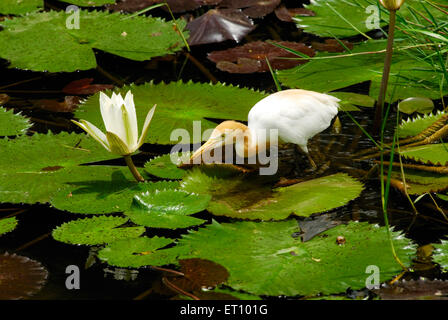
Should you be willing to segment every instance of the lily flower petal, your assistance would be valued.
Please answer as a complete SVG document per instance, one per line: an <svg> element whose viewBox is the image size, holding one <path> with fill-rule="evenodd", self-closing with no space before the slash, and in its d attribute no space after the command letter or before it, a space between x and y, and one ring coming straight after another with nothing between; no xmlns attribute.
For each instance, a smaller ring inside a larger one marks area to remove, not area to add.
<svg viewBox="0 0 448 320"><path fill-rule="evenodd" d="M124 105L127 111L128 121L128 123L130 130L131 137L129 137L132 142L132 145L137 145L138 141L138 126L136 112L134 100L133 95L129 89L124 99Z"/></svg>
<svg viewBox="0 0 448 320"><path fill-rule="evenodd" d="M126 131L124 126L122 108L121 108L124 103L123 99L122 99L120 95L113 93L110 99L111 103L109 107L106 106L104 109L107 113L105 118L103 115L103 120L107 131L112 132L118 136L122 141L126 141ZM100 102L101 104L101 99Z"/></svg>
<svg viewBox="0 0 448 320"><path fill-rule="evenodd" d="M140 147L144 142L148 132L149 126L156 108L156 105L153 106L153 107L148 113L145 120L142 131L141 135L138 142L137 147L136 149L140 148Z"/></svg>
<svg viewBox="0 0 448 320"><path fill-rule="evenodd" d="M111 152L124 156L129 155L134 151L131 151L123 140L120 139L117 135L112 132L107 131L109 132L106 133L106 137L109 143Z"/></svg>
<svg viewBox="0 0 448 320"><path fill-rule="evenodd" d="M80 120L80 123L74 120L71 121L81 128L85 131L97 141L107 150L110 152L111 150L109 146L109 143L107 139L105 134L94 125L91 123L85 120Z"/></svg>

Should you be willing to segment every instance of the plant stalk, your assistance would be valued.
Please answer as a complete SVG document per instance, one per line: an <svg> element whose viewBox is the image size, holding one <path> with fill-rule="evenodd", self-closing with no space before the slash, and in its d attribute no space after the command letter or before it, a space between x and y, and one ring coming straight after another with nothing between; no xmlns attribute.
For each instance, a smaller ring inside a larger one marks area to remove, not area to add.
<svg viewBox="0 0 448 320"><path fill-rule="evenodd" d="M124 158L126 162L126 163L130 170L137 182L143 182L145 181L143 177L140 174L134 164L130 155L125 155Z"/></svg>
<svg viewBox="0 0 448 320"><path fill-rule="evenodd" d="M393 50L394 36L396 20L396 11L390 11L390 16L388 34L388 38L385 58L382 78L379 95L376 106L373 131L376 135L379 129L382 122L383 112L383 108L387 89L392 60Z"/></svg>

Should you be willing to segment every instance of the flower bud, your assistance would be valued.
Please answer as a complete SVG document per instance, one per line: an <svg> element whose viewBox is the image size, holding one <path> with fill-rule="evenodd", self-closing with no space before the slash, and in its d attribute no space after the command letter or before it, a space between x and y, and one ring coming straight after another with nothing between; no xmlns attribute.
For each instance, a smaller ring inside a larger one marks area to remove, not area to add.
<svg viewBox="0 0 448 320"><path fill-rule="evenodd" d="M400 8L403 4L405 0L379 0L380 2L383 6L384 7L390 11L395 11L400 9Z"/></svg>

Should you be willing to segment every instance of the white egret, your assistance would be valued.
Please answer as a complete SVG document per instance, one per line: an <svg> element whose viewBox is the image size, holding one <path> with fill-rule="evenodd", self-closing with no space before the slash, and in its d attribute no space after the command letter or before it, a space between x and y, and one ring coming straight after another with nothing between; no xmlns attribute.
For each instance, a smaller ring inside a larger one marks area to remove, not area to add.
<svg viewBox="0 0 448 320"><path fill-rule="evenodd" d="M234 143L236 153L243 158L255 154L269 147L271 142L269 132L272 129L278 130L278 142L297 144L307 156L311 164L315 168L315 163L309 155L307 144L311 138L329 127L333 118L337 115L339 106L339 99L329 95L316 92L298 89L290 89L271 94L254 105L248 115L248 125L233 121L224 121L215 128L207 142L194 152L191 157L193 161L207 152Z"/></svg>

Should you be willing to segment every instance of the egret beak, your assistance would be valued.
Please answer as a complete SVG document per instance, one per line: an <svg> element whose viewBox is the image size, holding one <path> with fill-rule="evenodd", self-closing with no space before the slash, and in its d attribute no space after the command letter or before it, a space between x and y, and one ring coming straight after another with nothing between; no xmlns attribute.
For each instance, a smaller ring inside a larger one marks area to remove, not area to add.
<svg viewBox="0 0 448 320"><path fill-rule="evenodd" d="M224 143L223 139L221 137L217 137L215 138L211 138L198 149L196 150L190 158L190 162L191 162L195 163L195 159L200 158L205 152L205 154L209 153L213 149L221 147Z"/></svg>

